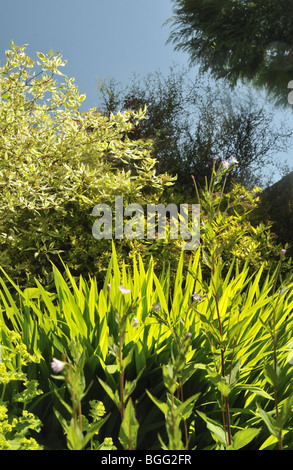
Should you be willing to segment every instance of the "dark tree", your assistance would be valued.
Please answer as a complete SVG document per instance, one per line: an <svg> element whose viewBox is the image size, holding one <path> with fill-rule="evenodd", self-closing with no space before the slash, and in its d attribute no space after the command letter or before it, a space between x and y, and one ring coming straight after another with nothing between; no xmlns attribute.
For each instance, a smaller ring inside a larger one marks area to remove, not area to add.
<svg viewBox="0 0 293 470"><path fill-rule="evenodd" d="M293 78L293 0L172 0L174 4L174 17L169 20L172 24L172 30L169 40L174 43L176 49L187 51L190 57L191 63L199 63L204 71L210 70L214 78L226 78L233 87L239 79L265 89L277 104L288 105L288 84Z"/></svg>
<svg viewBox="0 0 293 470"><path fill-rule="evenodd" d="M259 206L255 211L255 215L259 218L256 220L264 220L269 221L273 224L271 231L275 233L278 237L278 241L283 244L284 247L286 243L290 244L287 255L289 256L293 256L293 171L285 176L279 181L266 189L262 192Z"/></svg>
<svg viewBox="0 0 293 470"><path fill-rule="evenodd" d="M151 139L153 143L153 153L158 162L156 170L160 173L167 172L173 176L177 175L177 187L188 189L193 193L194 189L191 174L201 186L206 178L210 173L214 156L221 160L235 157L240 163L231 176L238 178L245 186L263 185L264 168L277 164L275 156L278 151L286 149L286 144L290 130L286 131L286 126L281 122L277 127L273 122L273 114L267 105L260 104L255 97L246 91L234 93L220 80L215 83L208 75L191 77L187 71L172 69L166 78L160 73L150 74L142 79L135 75L127 86L123 87L113 79L100 83L99 94L100 98L99 109L106 114L113 112L128 110L137 111L141 108L147 107L146 119L140 122L139 126L134 126L128 137L132 139Z"/></svg>

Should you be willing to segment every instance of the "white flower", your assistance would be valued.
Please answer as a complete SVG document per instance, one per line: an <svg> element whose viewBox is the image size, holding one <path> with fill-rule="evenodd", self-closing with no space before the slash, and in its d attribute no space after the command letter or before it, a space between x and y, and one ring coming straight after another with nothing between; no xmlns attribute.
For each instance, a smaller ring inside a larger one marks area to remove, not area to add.
<svg viewBox="0 0 293 470"><path fill-rule="evenodd" d="M126 288L125 286L120 286L118 287L120 291L122 294L126 294L131 292L131 290Z"/></svg>
<svg viewBox="0 0 293 470"><path fill-rule="evenodd" d="M65 362L59 360L55 358L54 357L51 363L52 370L56 373L58 373L62 371L65 365Z"/></svg>
<svg viewBox="0 0 293 470"><path fill-rule="evenodd" d="M195 291L192 295L192 297L196 302L200 302L201 301L203 297L196 292Z"/></svg>
<svg viewBox="0 0 293 470"><path fill-rule="evenodd" d="M232 163L237 164L239 163L235 157L232 157Z"/></svg>
<svg viewBox="0 0 293 470"><path fill-rule="evenodd" d="M136 319L138 318L133 318L133 321L132 326L136 328L137 329L139 324L138 320Z"/></svg>
<svg viewBox="0 0 293 470"><path fill-rule="evenodd" d="M228 169L229 168L229 164L228 161L224 160L222 161L222 165L224 169Z"/></svg>
<svg viewBox="0 0 293 470"><path fill-rule="evenodd" d="M195 292L192 294L192 298L197 302L199 302L205 297L207 297L207 295L202 296L198 293L201 291L201 288L199 292Z"/></svg>

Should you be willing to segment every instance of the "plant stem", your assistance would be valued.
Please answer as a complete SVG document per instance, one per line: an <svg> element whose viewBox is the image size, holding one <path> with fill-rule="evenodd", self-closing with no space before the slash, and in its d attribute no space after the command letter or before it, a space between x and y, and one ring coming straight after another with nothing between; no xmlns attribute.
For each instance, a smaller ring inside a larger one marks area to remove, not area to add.
<svg viewBox="0 0 293 470"><path fill-rule="evenodd" d="M225 416L223 412L223 425L226 435L226 423L227 425L228 441L228 445L232 445L231 424L230 419L229 400L227 396L225 396L224 402L225 414ZM216 292L215 298L216 304L216 308L219 325L219 329L221 338L221 340L223 339L222 334L223 333L222 328L222 326L219 309L218 296ZM224 379L225 376L225 349L221 348L221 374ZM222 400L223 402L223 398L222 396ZM226 415L226 420L225 418Z"/></svg>
<svg viewBox="0 0 293 470"><path fill-rule="evenodd" d="M121 418L123 421L124 417L125 410L124 407L124 377L123 362L122 358L123 340L123 336L124 338L123 332L121 335L120 333L119 344L119 354L120 374L120 392L121 412Z"/></svg>

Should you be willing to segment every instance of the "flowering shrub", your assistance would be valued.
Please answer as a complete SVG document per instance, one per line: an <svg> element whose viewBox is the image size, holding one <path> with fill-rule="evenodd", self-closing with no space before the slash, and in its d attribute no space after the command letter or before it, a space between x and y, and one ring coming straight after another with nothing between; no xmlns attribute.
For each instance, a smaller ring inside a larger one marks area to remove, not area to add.
<svg viewBox="0 0 293 470"><path fill-rule="evenodd" d="M26 287L34 284L34 277L49 285L52 280L51 261L61 268L60 255L75 273L87 275L106 270L111 244L107 239L98 244L92 235L93 218L91 214L96 203L107 203L112 207L115 195L123 194L125 200L129 203L141 198L149 202L156 201L164 187L172 183L172 179L165 175L157 175L154 169L155 161L151 154L150 142L140 140L132 141L127 137L134 123L145 119L144 111L119 113L108 118L92 108L85 113L80 112L79 108L85 99L85 95L80 94L74 81L61 72L66 63L59 54L50 54L37 53L38 61L33 61L25 52L27 46L15 46L12 41L10 50L6 51L7 62L0 68L0 242L1 249L0 263L19 285Z"/></svg>
<svg viewBox="0 0 293 470"><path fill-rule="evenodd" d="M214 158L212 175L204 188L199 189L194 181L198 199L201 209L201 242L204 252L203 261L209 266L209 257L213 255L222 259L224 270L227 272L233 262L240 270L247 262L251 273L258 269L259 263L263 264L265 273L276 268L282 246L276 240L270 229L270 225L263 222L255 224L253 220L253 212L258 205L260 188L256 187L252 190L248 190L240 184L232 181L231 187L226 191L227 176L237 162L234 158L230 163L226 161L218 163ZM282 271L285 275L291 272L291 258L282 263Z"/></svg>

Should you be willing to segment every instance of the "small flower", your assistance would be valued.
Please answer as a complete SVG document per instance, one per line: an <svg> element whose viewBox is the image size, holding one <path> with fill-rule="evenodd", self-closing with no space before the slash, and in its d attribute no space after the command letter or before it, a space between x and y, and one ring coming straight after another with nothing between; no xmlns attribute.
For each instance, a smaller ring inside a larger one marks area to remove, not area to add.
<svg viewBox="0 0 293 470"><path fill-rule="evenodd" d="M284 256L286 253L286 249L282 249L281 251L281 255Z"/></svg>
<svg viewBox="0 0 293 470"><path fill-rule="evenodd" d="M239 163L235 157L233 155L232 160L232 164L238 164Z"/></svg>
<svg viewBox="0 0 293 470"><path fill-rule="evenodd" d="M224 169L228 169L229 168L229 164L228 161L224 160L222 161L222 165Z"/></svg>
<svg viewBox="0 0 293 470"><path fill-rule="evenodd" d="M216 161L217 159L217 157L213 157L213 161Z"/></svg>
<svg viewBox="0 0 293 470"><path fill-rule="evenodd" d="M240 195L240 198L243 199L244 197L244 195Z"/></svg>
<svg viewBox="0 0 293 470"><path fill-rule="evenodd" d="M136 328L137 329L139 324L138 320L136 320L138 319L134 317L133 320L132 326Z"/></svg>
<svg viewBox="0 0 293 470"><path fill-rule="evenodd" d="M192 294L192 298L197 302L200 302L203 298L199 293L195 292Z"/></svg>
<svg viewBox="0 0 293 470"><path fill-rule="evenodd" d="M161 304L159 303L154 303L152 306L152 310L156 312L160 311L161 307Z"/></svg>
<svg viewBox="0 0 293 470"><path fill-rule="evenodd" d="M120 291L122 294L126 294L131 292L131 290L126 288L125 286L120 286L118 287Z"/></svg>
<svg viewBox="0 0 293 470"><path fill-rule="evenodd" d="M62 371L65 365L65 362L59 360L55 358L54 357L51 363L52 370L56 373L58 373Z"/></svg>
<svg viewBox="0 0 293 470"><path fill-rule="evenodd" d="M110 291L111 287L110 283L108 283L107 286L107 290Z"/></svg>

